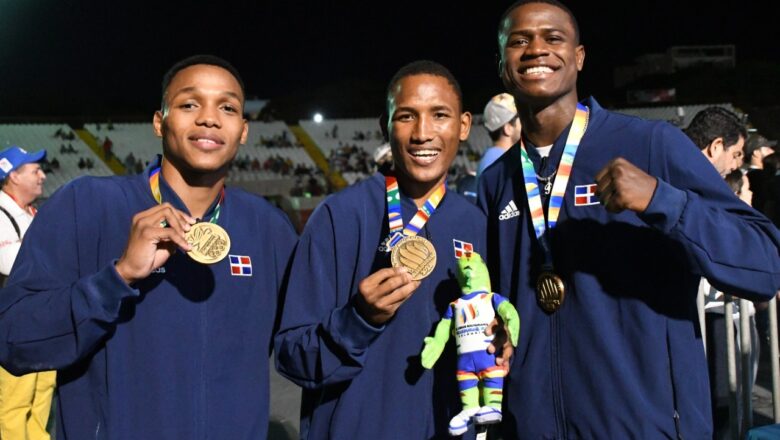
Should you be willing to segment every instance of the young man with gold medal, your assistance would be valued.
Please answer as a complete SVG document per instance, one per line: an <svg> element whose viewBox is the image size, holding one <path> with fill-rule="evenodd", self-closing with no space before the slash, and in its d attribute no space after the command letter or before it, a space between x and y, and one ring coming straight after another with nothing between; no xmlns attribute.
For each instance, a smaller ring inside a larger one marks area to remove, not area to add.
<svg viewBox="0 0 780 440"><path fill-rule="evenodd" d="M703 155L679 129L661 121L647 121L607 111L592 98L578 102L577 77L586 60L576 20L569 9L556 0L523 0L511 5L499 23L500 75L507 90L514 96L522 126L522 139L481 176L479 202L488 219L488 261L494 286L517 307L523 327L505 388L503 439L572 438L615 439L642 438L712 438L706 365L696 309L697 286L702 275L721 288L749 298L771 298L780 286L780 239L772 223L737 199ZM518 215L501 215L511 206L518 207Z"/></svg>
<svg viewBox="0 0 780 440"><path fill-rule="evenodd" d="M301 437L309 439L346 439L351 438L392 439L448 438L448 421L460 411L459 392L455 378L456 352L448 349L434 371L423 370L420 359L421 341L428 336L450 302L460 297L456 277L457 257L482 249L485 224L484 216L463 197L446 189L446 177L460 142L468 137L472 116L463 110L460 88L451 73L441 65L428 61L417 61L402 68L390 82L387 92L387 130L393 154L393 171L385 175L379 173L326 199L311 216L294 256L280 330L274 342L279 372L303 387Z"/></svg>
<svg viewBox="0 0 780 440"><path fill-rule="evenodd" d="M176 63L164 77L162 107L154 116L153 131L162 138L163 152L142 175L99 178L80 178L64 186L42 207L22 246L16 266L0 298L0 363L14 373L58 369L57 436L66 439L143 439L266 438L268 427L268 361L277 310L277 296L297 237L285 215L258 196L223 185L231 162L246 139L248 126L242 115L245 91L237 71L224 60L211 56L195 56Z"/></svg>

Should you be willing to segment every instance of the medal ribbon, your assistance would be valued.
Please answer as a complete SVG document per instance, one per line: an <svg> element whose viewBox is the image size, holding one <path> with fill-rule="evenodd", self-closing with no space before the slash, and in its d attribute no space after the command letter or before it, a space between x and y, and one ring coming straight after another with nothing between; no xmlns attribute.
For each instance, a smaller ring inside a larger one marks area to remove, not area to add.
<svg viewBox="0 0 780 440"><path fill-rule="evenodd" d="M162 199L159 180L161 168L158 167L150 171L149 182L152 194L158 204L162 204ZM216 224L221 211L221 205L224 199L225 192L223 187L220 193L220 197L214 210L214 213L209 222Z"/></svg>
<svg viewBox="0 0 780 440"><path fill-rule="evenodd" d="M413 236L418 234L429 218L434 212L446 192L446 184L443 182L418 210L407 226L404 228L401 209L400 194L397 179L393 176L386 176L386 184L389 230L390 242L387 244L389 249L402 238L406 236Z"/></svg>
<svg viewBox="0 0 780 440"><path fill-rule="evenodd" d="M545 220L544 210L539 191L539 187L534 166L528 155L521 136L521 157L522 169L530 212L535 233L546 254L546 265L551 266L552 257L544 235L547 230L554 228L557 222L576 153L581 140L587 128L589 112L587 107L578 103L574 118L558 168L549 202L547 217Z"/></svg>

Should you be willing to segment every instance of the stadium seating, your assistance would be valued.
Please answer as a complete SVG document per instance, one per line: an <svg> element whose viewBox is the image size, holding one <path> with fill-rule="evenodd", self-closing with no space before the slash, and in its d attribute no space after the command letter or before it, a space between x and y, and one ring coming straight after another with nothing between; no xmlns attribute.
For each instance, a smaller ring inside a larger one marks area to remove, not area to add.
<svg viewBox="0 0 780 440"><path fill-rule="evenodd" d="M645 119L654 120L661 120L669 122L681 128L686 128L690 123L694 116L700 111L711 106L717 106L725 108L740 115L741 113L730 103L724 103L720 104L710 104L698 105L676 106L652 107L642 107L615 109L616 112L640 117Z"/></svg>
<svg viewBox="0 0 780 440"><path fill-rule="evenodd" d="M303 120L299 121L300 126L307 132L328 158L331 150L336 150L346 145L359 147L368 153L373 154L374 150L383 143L377 118L362 118L360 119L335 119L327 120L317 123L311 120ZM333 137L335 127L336 136Z"/></svg>
<svg viewBox="0 0 780 440"><path fill-rule="evenodd" d="M359 149L358 154L365 153L370 163L374 152L383 142L376 118L360 118L358 119L335 119L327 120L317 123L311 120L302 120L298 122L320 148L332 165L336 162L336 168L348 183L352 184L366 177L372 170L371 166L367 167L368 172L355 165L351 146ZM464 173L476 171L479 159L486 148L492 144L487 132L481 124L481 116L476 116L468 140L461 145L459 153L454 162L450 181L454 182ZM332 159L332 156L341 156L342 162L353 161L349 166L339 165L337 160ZM362 156L358 166L366 157Z"/></svg>
<svg viewBox="0 0 780 440"><path fill-rule="evenodd" d="M131 151L134 157L139 160L144 164L153 159L157 154L161 154L161 140L154 135L151 121L140 123L113 123L113 130L108 130L105 124L100 124L100 130L95 123L84 124L84 128L97 138L99 144L103 142L107 136L112 141L112 151L122 163Z"/></svg>
<svg viewBox="0 0 780 440"><path fill-rule="evenodd" d="M73 140L65 140L54 135L59 130L66 133L72 133L71 128L64 124L1 124L0 129L0 149L15 145L30 151L37 151L43 149L47 150L47 160L52 161L55 157L59 163L59 169L48 172L44 190L43 197L47 198L62 185L79 176L88 175L104 176L113 174L101 159L76 135ZM80 159L89 159L94 166L90 169L85 168L80 169L78 165ZM74 147L75 153L60 153L61 145Z"/></svg>
<svg viewBox="0 0 780 440"><path fill-rule="evenodd" d="M230 180L243 181L274 179L284 176L285 174L264 169L262 164L270 158L280 157L292 164L292 168L298 165L316 168L313 162L304 149L297 145L295 138L283 122L276 122L266 123L253 121L249 123L249 134L246 144L239 149L237 160L243 160L250 163L256 158L260 164L260 170L251 170L251 166L247 166L245 170L236 168L231 171ZM107 130L103 123L99 131L96 124L85 124L85 128L102 141L107 135L112 140L114 153L122 162L132 152L134 157L146 162L161 152L161 140L155 136L150 123L115 123L112 130ZM281 147L284 143L291 146Z"/></svg>

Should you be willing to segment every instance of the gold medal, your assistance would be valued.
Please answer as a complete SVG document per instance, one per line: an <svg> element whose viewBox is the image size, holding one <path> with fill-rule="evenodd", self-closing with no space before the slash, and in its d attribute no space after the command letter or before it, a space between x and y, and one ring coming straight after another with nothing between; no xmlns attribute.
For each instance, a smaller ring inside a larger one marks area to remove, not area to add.
<svg viewBox="0 0 780 440"><path fill-rule="evenodd" d="M391 254L391 263L393 267L406 267L413 280L420 280L428 276L433 270L436 264L437 259L436 252L433 246L429 241L422 237L416 236L407 236L393 246Z"/></svg>
<svg viewBox="0 0 780 440"><path fill-rule="evenodd" d="M196 224L186 233L185 238L192 248L187 254L194 260L203 264L212 264L218 262L227 256L230 249L230 239L226 231L221 227L214 223L202 222Z"/></svg>
<svg viewBox="0 0 780 440"><path fill-rule="evenodd" d="M542 309L549 313L556 312L561 306L564 299L565 291L563 280L558 276L551 272L543 272L538 276L536 287L538 303Z"/></svg>

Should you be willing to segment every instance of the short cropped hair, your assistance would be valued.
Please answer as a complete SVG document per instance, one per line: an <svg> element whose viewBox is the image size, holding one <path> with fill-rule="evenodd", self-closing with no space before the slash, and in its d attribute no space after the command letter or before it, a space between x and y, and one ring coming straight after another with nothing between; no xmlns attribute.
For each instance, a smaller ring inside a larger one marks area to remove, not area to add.
<svg viewBox="0 0 780 440"><path fill-rule="evenodd" d="M425 74L444 78L453 88L458 98L459 110L463 111L463 98L461 89L459 84L452 73L444 66L436 62L428 60L419 60L407 64L397 71L390 81L386 91L387 103L394 92L394 89L400 81L406 77Z"/></svg>
<svg viewBox="0 0 780 440"><path fill-rule="evenodd" d="M501 33L504 31L503 27L505 19L508 17L513 10L521 6L532 3L541 3L554 6L566 12L574 29L575 35L575 41L578 45L580 41L580 30L577 19L569 8L558 0L518 0L507 8L500 18L498 29L499 35L499 42Z"/></svg>
<svg viewBox="0 0 780 440"><path fill-rule="evenodd" d="M165 97L167 90L176 74L182 70L195 65L207 65L216 66L224 69L231 73L240 85L242 95L245 96L245 88L244 83L237 69L227 61L217 56L206 54L200 54L188 57L177 62L164 74L162 82L162 90L161 109L165 109Z"/></svg>
<svg viewBox="0 0 780 440"><path fill-rule="evenodd" d="M762 159L762 163L764 170L765 176L771 176L775 174L778 169L780 169L780 153L776 152L768 155Z"/></svg>
<svg viewBox="0 0 780 440"><path fill-rule="evenodd" d="M738 142L740 137L747 139L747 131L745 126L736 114L722 107L710 106L697 113L685 131L686 135L694 142L700 150L703 150L719 137L723 138L725 147L730 147Z"/></svg>
<svg viewBox="0 0 780 440"><path fill-rule="evenodd" d="M731 189L735 194L740 195L741 193L743 182L743 174L741 170L737 169L726 175L725 180Z"/></svg>
<svg viewBox="0 0 780 440"><path fill-rule="evenodd" d="M488 134L492 142L497 142L503 135L504 126L507 124L514 124L515 122L519 117L520 116L516 116L497 129L493 131L489 131Z"/></svg>

